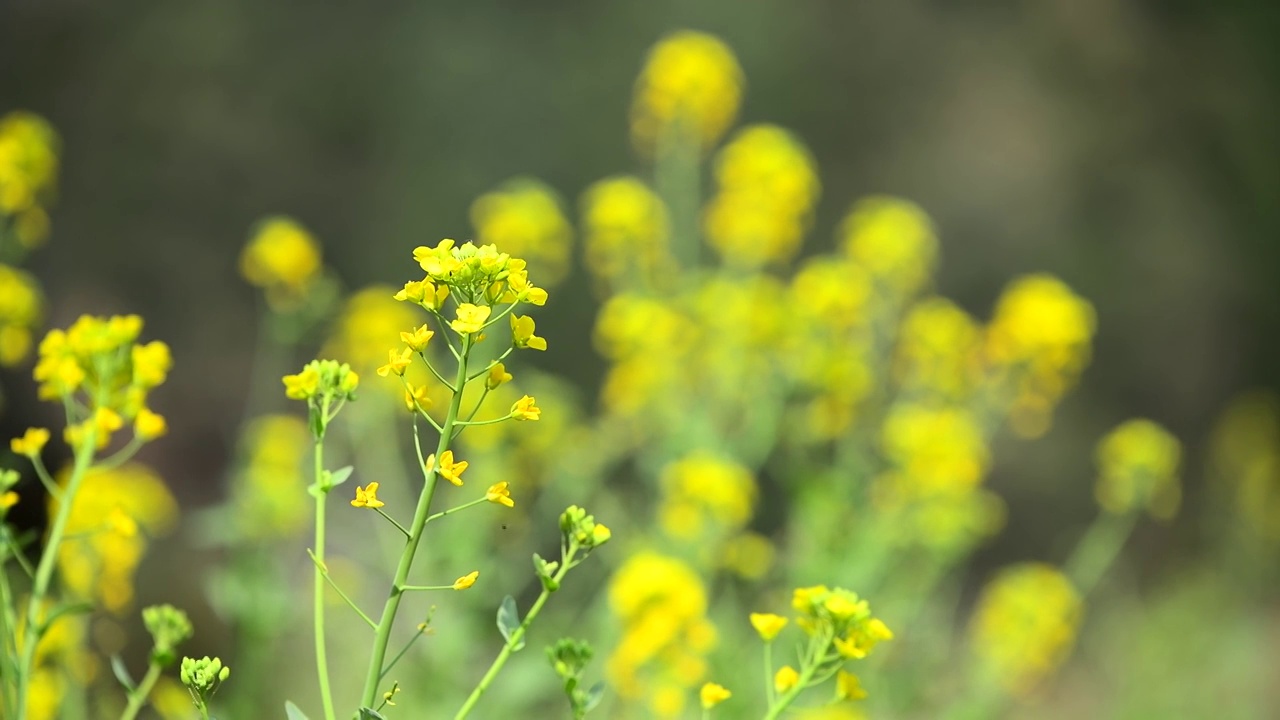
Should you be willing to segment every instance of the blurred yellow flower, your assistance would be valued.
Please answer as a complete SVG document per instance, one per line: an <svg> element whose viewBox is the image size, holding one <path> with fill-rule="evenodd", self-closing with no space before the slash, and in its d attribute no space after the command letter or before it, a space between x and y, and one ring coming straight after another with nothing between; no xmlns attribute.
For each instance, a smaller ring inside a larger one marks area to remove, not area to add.
<svg viewBox="0 0 1280 720"><path fill-rule="evenodd" d="M476 230L476 242L494 245L513 256L526 260L538 277L550 286L558 284L568 272L572 246L572 227L555 192L541 181L529 178L514 178L497 189L478 198L471 206L471 221Z"/></svg>
<svg viewBox="0 0 1280 720"><path fill-rule="evenodd" d="M771 642L781 631L788 623L787 618L775 614L767 613L752 613L749 617L751 624L760 636L766 642Z"/></svg>
<svg viewBox="0 0 1280 720"><path fill-rule="evenodd" d="M50 124L33 112L13 111L0 118L0 214L18 215L37 208L39 203L46 203L55 188L58 172L58 156L60 140ZM23 242L28 248L32 247L42 238L28 239Z"/></svg>
<svg viewBox="0 0 1280 720"><path fill-rule="evenodd" d="M1136 419L1123 423L1100 441L1097 448L1099 474L1095 488L1095 497L1102 508L1111 513L1123 514L1146 508L1157 519L1170 520L1177 512L1181 498L1178 474L1182 444L1165 429L1150 420Z"/></svg>
<svg viewBox="0 0 1280 720"><path fill-rule="evenodd" d="M1040 563L1026 563L1005 568L985 586L979 599L969 626L970 644L985 673L1009 692L1019 695L1026 694L1040 681L1054 672L1068 657L1073 647L1083 611L1082 599L1067 577L1055 567Z"/></svg>
<svg viewBox="0 0 1280 720"><path fill-rule="evenodd" d="M617 176L598 181L584 191L581 201L585 259L588 270L600 281L618 289L651 286L670 263L668 252L669 230L667 208L658 195L639 179L631 176Z"/></svg>
<svg viewBox="0 0 1280 720"><path fill-rule="evenodd" d="M7 510L17 504L20 500L20 496L15 491L9 490L0 495L0 511Z"/></svg>
<svg viewBox="0 0 1280 720"><path fill-rule="evenodd" d="M785 693L795 687L800 678L798 673L793 667L786 665L781 668L775 673L774 680L774 687L777 693Z"/></svg>
<svg viewBox="0 0 1280 720"><path fill-rule="evenodd" d="M937 257L938 243L932 221L920 207L906 200L888 196L870 196L857 201L843 220L839 231L841 248L846 255L864 268L890 298L899 302L921 289L930 277Z"/></svg>
<svg viewBox="0 0 1280 720"><path fill-rule="evenodd" d="M836 697L840 700L860 700L867 698L867 692L861 685L860 680L857 675L841 669L837 674L836 681Z"/></svg>
<svg viewBox="0 0 1280 720"><path fill-rule="evenodd" d="M16 454L31 457L38 456L50 438L50 431L43 428L28 428L22 437L12 439L10 445L12 451Z"/></svg>
<svg viewBox="0 0 1280 720"><path fill-rule="evenodd" d="M803 144L787 131L772 125L755 125L743 129L720 151L715 168L718 191L705 209L704 224L708 241L728 265L750 267L789 261L799 249L820 193L820 186L814 160Z"/></svg>
<svg viewBox="0 0 1280 720"><path fill-rule="evenodd" d="M304 297L311 284L320 274L322 267L319 245L309 232L296 221L287 217L277 216L263 219L252 229L250 238L240 256L240 270L243 277L251 284L266 290L268 302L278 311L289 310Z"/></svg>
<svg viewBox="0 0 1280 720"><path fill-rule="evenodd" d="M757 493L755 480L750 471L735 462L704 453L697 453L669 464L661 472L662 495L659 512L664 532L675 538L689 540L700 537L709 530L721 532L739 528L751 518Z"/></svg>
<svg viewBox="0 0 1280 720"><path fill-rule="evenodd" d="M166 419L162 416L144 407L138 413L134 422L134 434L139 440L150 441L161 437L167 433L168 429Z"/></svg>
<svg viewBox="0 0 1280 720"><path fill-rule="evenodd" d="M0 367L12 367L26 358L33 344L33 333L40 323L43 310L43 300L36 280L26 272L0 263Z"/></svg>
<svg viewBox="0 0 1280 720"><path fill-rule="evenodd" d="M247 425L241 439L242 454L239 469L233 477L231 488L231 501L236 529L242 536L252 539L287 538L305 529L309 521L308 505L299 501L309 481L303 464L312 447L313 439L305 421L292 415L267 415L255 419Z"/></svg>
<svg viewBox="0 0 1280 720"><path fill-rule="evenodd" d="M297 400L306 400L315 395L319 388L320 376L318 371L313 367L307 366L300 373L283 376L282 381L285 387L286 397Z"/></svg>
<svg viewBox="0 0 1280 720"><path fill-rule="evenodd" d="M708 682L702 686L699 693L702 709L709 709L713 708L722 702L730 698L732 694L729 690L718 684L712 682Z"/></svg>
<svg viewBox="0 0 1280 720"><path fill-rule="evenodd" d="M472 571L472 572L455 580L452 587L455 590L463 590L471 588L478 579L479 571Z"/></svg>
<svg viewBox="0 0 1280 720"><path fill-rule="evenodd" d="M1210 445L1210 466L1212 479L1228 492L1228 500L1235 509L1234 517L1242 518L1243 522L1235 524L1236 530L1242 532L1247 539L1272 544L1280 542L1280 397L1268 390L1252 390L1232 400L1215 424Z"/></svg>
<svg viewBox="0 0 1280 720"><path fill-rule="evenodd" d="M744 81L742 71L730 48L715 36L682 29L667 36L654 46L635 85L631 113L632 136L637 148L649 154L662 149L666 134L675 131L685 134L701 148L710 148L733 122L740 102Z"/></svg>

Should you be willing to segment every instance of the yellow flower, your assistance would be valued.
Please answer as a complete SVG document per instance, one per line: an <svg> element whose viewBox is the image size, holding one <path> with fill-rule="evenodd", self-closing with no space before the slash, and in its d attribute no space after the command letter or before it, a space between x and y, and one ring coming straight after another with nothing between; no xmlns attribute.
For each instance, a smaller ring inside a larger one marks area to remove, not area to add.
<svg viewBox="0 0 1280 720"><path fill-rule="evenodd" d="M840 700L859 700L867 697L867 692L862 687L859 679L855 674L842 670L837 673L836 684L836 697Z"/></svg>
<svg viewBox="0 0 1280 720"><path fill-rule="evenodd" d="M320 379L319 372L313 367L307 366L301 373L283 376L282 380L286 389L286 396L291 399L300 400L306 400L315 395L318 390Z"/></svg>
<svg viewBox="0 0 1280 720"><path fill-rule="evenodd" d="M430 330L426 324L416 328L411 332L401 332L400 337L413 352L421 353L427 346L429 341L434 335L434 331Z"/></svg>
<svg viewBox="0 0 1280 720"><path fill-rule="evenodd" d="M366 507L372 509L376 509L385 506L385 503L379 500L376 495L379 484L378 482L372 482L363 488L357 486L355 490L355 497L351 502L352 507Z"/></svg>
<svg viewBox="0 0 1280 720"><path fill-rule="evenodd" d="M514 507L514 500L510 497L510 493L508 488L509 482L503 481L490 486L486 493L486 500L492 503L504 505L507 507Z"/></svg>
<svg viewBox="0 0 1280 720"><path fill-rule="evenodd" d="M466 590L474 585L479 575L479 571L472 571L472 572L455 580L452 587L455 590Z"/></svg>
<svg viewBox="0 0 1280 720"><path fill-rule="evenodd" d="M740 100L744 81L741 69L730 48L715 36L683 29L669 35L654 46L635 86L631 114L632 137L637 147L651 152L666 133L675 128L703 148L712 146L734 120Z"/></svg>
<svg viewBox="0 0 1280 720"><path fill-rule="evenodd" d="M1083 611L1083 602L1078 592L1067 577L1055 567L1040 563L1024 563L1004 569L983 589L969 625L970 643L984 671L1007 690L1016 695L1025 694L1066 660L1074 643Z"/></svg>
<svg viewBox="0 0 1280 720"><path fill-rule="evenodd" d="M410 365L413 357L413 351L409 348L405 348L399 352L393 349L388 351L388 363L378 368L376 372L380 377L387 377L393 373L398 376L403 376Z"/></svg>
<svg viewBox="0 0 1280 720"><path fill-rule="evenodd" d="M0 494L0 511L4 511L12 507L18 503L20 499L19 494L11 490Z"/></svg>
<svg viewBox="0 0 1280 720"><path fill-rule="evenodd" d="M159 438L167 433L167 423L164 417L144 407L137 414L134 424L134 433L139 440L148 441Z"/></svg>
<svg viewBox="0 0 1280 720"><path fill-rule="evenodd" d="M441 476L448 480L456 486L460 486L464 483L461 478L462 473L466 470L469 464L467 461L454 461L454 455L452 450L446 450L440 455L438 471ZM426 461L426 471L430 472L436 468L437 460L434 453Z"/></svg>
<svg viewBox="0 0 1280 720"><path fill-rule="evenodd" d="M43 309L43 299L37 281L28 273L0 263L0 366L6 367L15 365L26 357L32 347L33 331L39 326Z"/></svg>
<svg viewBox="0 0 1280 720"><path fill-rule="evenodd" d="M727 689L720 685L712 682L708 682L702 686L700 693L700 698L703 709L710 709L731 697L732 693Z"/></svg>
<svg viewBox="0 0 1280 720"><path fill-rule="evenodd" d="M888 196L871 196L857 201L842 222L840 233L845 254L863 267L898 298L912 295L928 280L936 260L938 242L931 220L919 206L906 200Z"/></svg>
<svg viewBox="0 0 1280 720"><path fill-rule="evenodd" d="M545 351L547 347L546 339L534 335L535 327L535 320L529 316L519 316L512 314L510 318L514 346L518 348L528 348Z"/></svg>
<svg viewBox="0 0 1280 720"><path fill-rule="evenodd" d="M526 259L540 278L553 285L559 282L567 272L571 255L572 227L562 210L560 201L552 189L540 181L530 178L516 178L506 182L497 189L480 197L472 204L470 214L472 223L476 229L476 242L501 247L511 255ZM501 256L495 250L489 257L481 257L482 262L501 265Z"/></svg>
<svg viewBox="0 0 1280 720"><path fill-rule="evenodd" d="M298 296L319 273L321 268L320 249L314 238L298 222L286 217L272 217L261 222L241 254L240 261L241 274L250 283L270 291L283 291L290 295Z"/></svg>
<svg viewBox="0 0 1280 720"><path fill-rule="evenodd" d="M775 690L779 693L784 693L792 689L799 681L799 674L795 669L788 665L783 667L776 672L774 679L774 684Z"/></svg>
<svg viewBox="0 0 1280 720"><path fill-rule="evenodd" d="M601 180L587 189L582 196L582 223L585 235L585 258L588 269L600 280L629 282L633 279L646 279L651 282L668 259L667 248L669 230L666 206L654 191L637 178L622 176Z"/></svg>
<svg viewBox="0 0 1280 720"><path fill-rule="evenodd" d="M477 306L470 303L461 303L456 310L457 318L449 323L451 327L460 334L472 334L480 331L491 313L491 306Z"/></svg>
<svg viewBox="0 0 1280 720"><path fill-rule="evenodd" d="M50 431L43 428L29 428L21 438L15 438L11 440L11 449L16 454L32 458L38 456L50 438Z"/></svg>
<svg viewBox="0 0 1280 720"><path fill-rule="evenodd" d="M156 387L164 382L172 365L172 357L170 349L163 341L153 341L144 345L136 345L132 347L131 354L133 366L133 383L141 387L148 388Z"/></svg>
<svg viewBox="0 0 1280 720"><path fill-rule="evenodd" d="M605 525L597 522L592 529L591 542L592 547L598 547L604 544L610 540L612 535L610 529Z"/></svg>
<svg viewBox="0 0 1280 720"><path fill-rule="evenodd" d="M123 538L131 538L137 535L138 531L138 526L137 521L120 507L114 507L108 515L106 521L107 526L110 531Z"/></svg>
<svg viewBox="0 0 1280 720"><path fill-rule="evenodd" d="M752 613L749 617L752 625L760 636L766 642L772 642L781 631L788 623L787 618L775 614L763 613Z"/></svg>
<svg viewBox="0 0 1280 720"><path fill-rule="evenodd" d="M526 270L511 271L507 279L508 287L515 300L526 302L538 306L543 306L548 298L546 291L531 284L528 280ZM504 301L511 301L511 298L504 298Z"/></svg>
<svg viewBox="0 0 1280 720"><path fill-rule="evenodd" d="M531 396L525 395L513 405L511 412L511 416L520 421L527 420L538 420L542 411L535 404L535 399Z"/></svg>
<svg viewBox="0 0 1280 720"><path fill-rule="evenodd" d="M486 386L489 390L493 390L506 383L512 380L514 376L507 372L503 363L497 362L490 366L488 372L486 379Z"/></svg>
<svg viewBox="0 0 1280 720"><path fill-rule="evenodd" d="M1102 439L1097 448L1097 460L1100 472L1095 488L1096 501L1109 513L1122 514L1144 508L1157 518L1167 520L1175 515L1180 503L1181 493L1178 481L1178 469L1182 445L1172 434L1154 422L1138 419L1125 422Z"/></svg>
<svg viewBox="0 0 1280 720"><path fill-rule="evenodd" d="M425 385L417 386L407 381L404 396L404 402L407 410L411 411L415 411L419 409L425 410L431 406L433 402L430 396L429 388Z"/></svg>

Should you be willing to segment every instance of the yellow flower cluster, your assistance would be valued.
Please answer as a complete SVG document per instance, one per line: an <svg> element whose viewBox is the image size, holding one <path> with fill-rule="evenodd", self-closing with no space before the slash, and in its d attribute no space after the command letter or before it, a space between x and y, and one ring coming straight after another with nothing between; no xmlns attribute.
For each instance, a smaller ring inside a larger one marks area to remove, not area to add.
<svg viewBox="0 0 1280 720"><path fill-rule="evenodd" d="M307 485L304 463L311 448L311 434L303 420L289 415L268 415L255 419L246 429L243 437L244 457L242 469L235 476L231 489L231 499L236 526L242 536L257 540L292 537L307 527L309 520L308 508L296 501Z"/></svg>
<svg viewBox="0 0 1280 720"><path fill-rule="evenodd" d="M981 331L973 317L949 300L935 296L919 300L905 315L900 326L894 362L895 378L901 388L914 394L933 397L943 402L966 402L972 398L982 380Z"/></svg>
<svg viewBox="0 0 1280 720"><path fill-rule="evenodd" d="M64 585L77 597L93 601L111 612L119 614L128 609L133 597L133 576L147 548L149 539L168 533L175 525L178 515L177 503L163 482L153 471L139 464L127 464L112 470L91 470L84 479L70 512L66 528L67 536L59 551L58 568ZM50 516L57 510L57 500L50 499Z"/></svg>
<svg viewBox="0 0 1280 720"><path fill-rule="evenodd" d="M30 275L16 268L0 264L0 367L12 367L27 357L33 343L33 333L41 321L43 302L39 286Z"/></svg>
<svg viewBox="0 0 1280 720"><path fill-rule="evenodd" d="M1181 500L1181 490L1178 479L1181 443L1161 426L1148 420L1136 419L1123 423L1101 440L1097 448L1099 474L1095 488L1095 496L1102 508L1111 513L1124 514L1144 509L1158 519L1169 520L1176 514Z"/></svg>
<svg viewBox="0 0 1280 720"><path fill-rule="evenodd" d="M39 383L39 395L42 399L71 402L72 406L85 408L79 420L70 417L65 436L74 448L90 437L97 448L107 447L115 431L120 429L126 421L134 421L134 438L145 442L165 432L164 418L148 410L146 403L149 392L164 382L172 363L169 347L164 342L136 343L144 323L137 315L100 318L85 315L65 331L56 329L49 332L39 345L39 359L32 374Z"/></svg>
<svg viewBox="0 0 1280 720"><path fill-rule="evenodd" d="M634 285L653 287L670 264L668 243L670 232L667 208L658 195L639 179L631 176L617 176L597 182L585 190L581 198L585 261L588 269L603 286L619 290L634 289Z"/></svg>
<svg viewBox="0 0 1280 720"><path fill-rule="evenodd" d="M416 247L412 255L427 275L420 281L410 281L394 296L396 300L412 302L438 315L448 297L453 297L457 304L456 330L460 334L474 334L480 331L494 305L522 302L542 306L548 300L546 291L530 283L525 261L500 252L493 244L477 246L469 241L458 247L452 239L444 239L433 248L424 246Z"/></svg>
<svg viewBox="0 0 1280 720"><path fill-rule="evenodd" d="M573 231L556 193L543 182L530 178L516 178L475 200L470 209L471 221L476 231L476 242L502 247L511 254L525 259L533 271L550 286L558 284L567 273L570 265Z"/></svg>
<svg viewBox="0 0 1280 720"><path fill-rule="evenodd" d="M706 655L715 645L717 633L706 617L708 595L699 575L681 560L644 550L629 557L610 579L608 594L610 607L623 629L623 637L607 662L606 672L608 680L620 697L631 703L647 702L650 713L659 718L681 717L689 693L703 681L707 671Z"/></svg>
<svg viewBox="0 0 1280 720"><path fill-rule="evenodd" d="M820 193L820 186L813 157L799 140L783 129L772 125L757 125L744 128L721 150L715 168L718 191L706 208L704 220L707 240L720 254L726 263L733 266L752 267L790 261L799 249Z"/></svg>
<svg viewBox="0 0 1280 720"><path fill-rule="evenodd" d="M792 607L797 612L796 623L807 635L830 639L831 646L842 659L864 659L880 642L892 639L894 635L881 620L872 616L868 603L853 592L840 588L831 589L822 585L794 589Z"/></svg>
<svg viewBox="0 0 1280 720"><path fill-rule="evenodd" d="M652 49L635 86L631 111L632 138L637 148L646 153L662 152L664 144L672 142L669 133L678 133L683 137L676 142L694 142L703 148L710 148L721 137L735 118L741 98L744 81L742 71L730 48L715 36L683 29L665 37Z"/></svg>
<svg viewBox="0 0 1280 720"><path fill-rule="evenodd" d="M1214 481L1223 484L1230 494L1229 500L1235 508L1236 516L1245 520L1236 528L1252 538L1271 545L1280 542L1280 398L1268 391L1254 390L1233 400L1216 424L1211 441L1210 465Z"/></svg>
<svg viewBox="0 0 1280 720"><path fill-rule="evenodd" d="M866 270L888 298L899 299L909 296L922 288L931 275L937 258L938 242L931 220L919 206L899 198L887 196L870 196L856 202L842 222L840 231L842 251Z"/></svg>
<svg viewBox="0 0 1280 720"><path fill-rule="evenodd" d="M29 112L15 111L0 118L0 222L7 222L6 216L12 216L13 232L20 245L29 250L41 244L48 236L50 223L46 209L56 189L58 170L59 139L53 128L42 118Z"/></svg>
<svg viewBox="0 0 1280 720"><path fill-rule="evenodd" d="M1061 281L1049 275L1040 274L1018 278L1009 285L999 299L994 317L988 328L985 346L988 362L1005 376L1003 381L1012 396L1011 421L1014 431L1028 437L1037 437L1049 429L1051 408L1073 386L1090 359L1092 338L1095 327L1095 313L1091 304L1075 294Z"/></svg>
<svg viewBox="0 0 1280 720"><path fill-rule="evenodd" d="M240 271L246 281L265 290L267 299L274 310L281 312L293 310L306 296L309 289L322 272L322 262L319 244L305 228L292 218L277 216L264 219L255 226L240 256Z"/></svg>
<svg viewBox="0 0 1280 720"><path fill-rule="evenodd" d="M937 407L912 403L899 403L891 409L881 428L881 444L889 469L875 479L871 490L876 510L890 521L885 524L886 542L920 545L947 551L966 549L1000 529L1004 519L1003 505L997 496L980 488L989 464L989 451L977 420L970 411L957 406Z"/></svg>
<svg viewBox="0 0 1280 720"><path fill-rule="evenodd" d="M752 515L757 494L755 480L749 470L732 461L705 453L696 453L668 465L661 473L662 495L659 513L662 530L672 538L687 541L705 538L710 533L716 534L735 531L747 523Z"/></svg>
<svg viewBox="0 0 1280 720"><path fill-rule="evenodd" d="M1083 601L1067 577L1055 567L1040 563L1025 563L1005 568L987 584L979 598L970 626L970 644L987 676L1012 694L1026 694L1040 681L1054 672L1068 657L1074 644L1083 613Z"/></svg>

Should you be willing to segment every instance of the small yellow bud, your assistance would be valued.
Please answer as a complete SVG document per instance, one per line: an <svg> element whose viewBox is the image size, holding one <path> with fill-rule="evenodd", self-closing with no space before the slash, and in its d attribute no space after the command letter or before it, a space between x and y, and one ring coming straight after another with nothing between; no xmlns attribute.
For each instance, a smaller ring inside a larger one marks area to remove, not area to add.
<svg viewBox="0 0 1280 720"><path fill-rule="evenodd" d="M466 590L474 585L479 575L479 571L474 571L466 575L458 578L453 584L452 588L455 590Z"/></svg>

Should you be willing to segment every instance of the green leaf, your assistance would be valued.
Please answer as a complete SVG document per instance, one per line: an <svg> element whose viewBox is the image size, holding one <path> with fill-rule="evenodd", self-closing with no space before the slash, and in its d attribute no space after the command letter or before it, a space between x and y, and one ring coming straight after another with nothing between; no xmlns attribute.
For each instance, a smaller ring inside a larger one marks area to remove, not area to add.
<svg viewBox="0 0 1280 720"><path fill-rule="evenodd" d="M116 678L131 696L136 690L136 685L119 655L112 655L110 659L112 670Z"/></svg>
<svg viewBox="0 0 1280 720"><path fill-rule="evenodd" d="M601 701L603 697L605 687L603 681L598 681L588 690L585 701L583 704L583 711L587 712L595 708Z"/></svg>
<svg viewBox="0 0 1280 720"><path fill-rule="evenodd" d="M86 602L78 602L61 605L50 612L46 619L38 629L38 634L41 638L55 622L64 615L75 614L85 614L90 613L94 610L94 606L90 603Z"/></svg>
<svg viewBox="0 0 1280 720"><path fill-rule="evenodd" d="M285 707L288 720L309 720L305 714L295 705L290 701L286 701Z"/></svg>
<svg viewBox="0 0 1280 720"><path fill-rule="evenodd" d="M354 469L353 466L346 466L328 473L328 487L331 488L339 486L348 480L352 474Z"/></svg>
<svg viewBox="0 0 1280 720"><path fill-rule="evenodd" d="M511 595L506 595L503 600L497 614L497 626L505 640L510 644L513 633L520 627L520 620L515 601ZM525 644L522 636L519 642L512 646L513 652L522 649Z"/></svg>
<svg viewBox="0 0 1280 720"><path fill-rule="evenodd" d="M359 711L359 720L385 720L384 716L378 712L368 707L361 707Z"/></svg>

